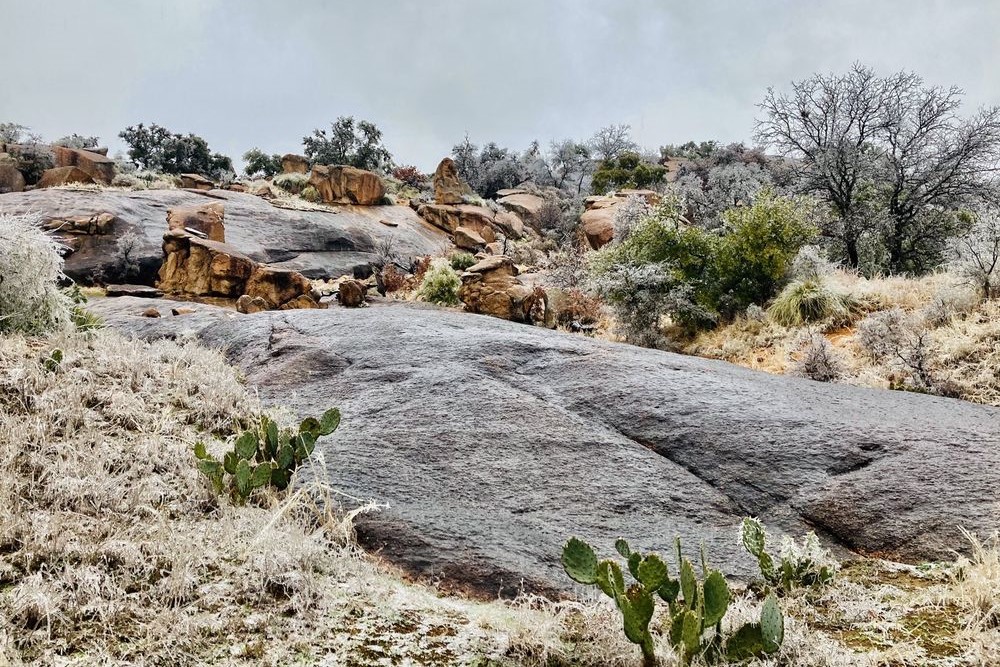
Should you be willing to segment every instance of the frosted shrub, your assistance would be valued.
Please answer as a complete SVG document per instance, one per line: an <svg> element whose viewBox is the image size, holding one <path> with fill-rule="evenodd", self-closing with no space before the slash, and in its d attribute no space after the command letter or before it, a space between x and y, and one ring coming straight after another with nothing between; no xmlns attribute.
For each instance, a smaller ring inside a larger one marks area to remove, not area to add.
<svg viewBox="0 0 1000 667"><path fill-rule="evenodd" d="M874 361L881 361L889 357L899 356L901 350L905 348L914 335L913 325L905 312L898 307L893 309L872 314L865 318L858 324L855 334L856 341L863 351Z"/></svg>
<svg viewBox="0 0 1000 667"><path fill-rule="evenodd" d="M0 214L0 333L19 332L27 334L37 334L67 328L71 325L71 302L58 288L58 281L63 277L62 270L63 261L59 253L59 245L41 229L39 216Z"/></svg>
<svg viewBox="0 0 1000 667"><path fill-rule="evenodd" d="M458 273L453 269L448 260L439 258L433 261L424 276L418 292L418 297L425 301L441 305L457 305L459 301L459 292L462 283Z"/></svg>
<svg viewBox="0 0 1000 667"><path fill-rule="evenodd" d="M800 342L800 356L792 368L792 374L822 382L832 382L843 376L844 372L843 364L839 356L827 339L821 334L813 333Z"/></svg>
<svg viewBox="0 0 1000 667"><path fill-rule="evenodd" d="M626 240L634 229L649 216L652 210L644 198L636 195L630 195L625 202L617 207L614 217L614 241L620 243Z"/></svg>

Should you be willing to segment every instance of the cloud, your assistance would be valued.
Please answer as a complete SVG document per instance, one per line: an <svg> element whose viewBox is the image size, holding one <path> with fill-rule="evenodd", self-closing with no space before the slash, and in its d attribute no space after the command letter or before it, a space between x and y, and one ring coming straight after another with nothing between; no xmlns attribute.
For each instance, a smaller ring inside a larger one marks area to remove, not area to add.
<svg viewBox="0 0 1000 667"><path fill-rule="evenodd" d="M694 139L748 140L763 91L818 71L843 70L856 60L883 70L913 69L933 83L960 85L968 91L968 107L1000 103L1000 81L992 69L1000 54L994 35L1000 26L1000 3L990 0L954 3L925 0L806 2L789 0L672 2L668 0L436 0L357 3L303 0L294 3L206 0L108 0L104 2L0 0L6 31L0 46L0 119L21 122L51 138L71 133L97 134L117 146L116 134L126 125L142 121L204 136L215 149L236 156L253 146L280 153L299 150L302 136L344 114L377 121L398 161L430 169L464 136L524 148L532 139L584 138L604 124L629 121L641 142L652 147Z"/></svg>

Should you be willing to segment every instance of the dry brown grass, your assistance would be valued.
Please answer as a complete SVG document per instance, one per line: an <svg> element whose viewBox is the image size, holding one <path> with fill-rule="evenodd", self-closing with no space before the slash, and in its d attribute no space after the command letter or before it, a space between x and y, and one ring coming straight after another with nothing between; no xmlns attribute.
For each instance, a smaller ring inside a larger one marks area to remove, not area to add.
<svg viewBox="0 0 1000 667"><path fill-rule="evenodd" d="M350 540L350 517L337 513L334 492L323 487L304 487L290 495L258 495L247 507L236 508L216 497L194 467L191 446L208 433L230 434L261 408L220 355L183 342L135 342L105 330L87 338L77 335L46 339L0 338L0 524L0 665L333 665L624 666L637 664L637 650L624 639L617 614L607 601L554 602L532 597L490 604L439 595L433 588L407 583L359 551ZM782 602L790 613L785 650L771 665L984 665L997 658L1000 550L990 541L954 568L912 568L873 561L845 568L845 575L821 596L803 594ZM743 595L734 603L732 623L754 615L760 601ZM656 642L664 667L677 664L661 631ZM56 346L64 351L63 363L53 371L43 363Z"/></svg>
<svg viewBox="0 0 1000 667"><path fill-rule="evenodd" d="M926 331L928 363L941 392L976 402L1000 406L1000 302L979 303L969 285L951 274L941 273L917 279L900 278L866 279L844 272L837 272L826 278L834 288L847 294L861 305L863 315L899 308L908 317L916 331ZM701 334L685 346L684 352L719 359L780 375L789 372L800 358L802 336L812 332L821 332L832 345L846 371L840 382L888 389L906 383L909 387L908 370L895 358L873 360L867 357L855 337L856 320L848 326L833 320L800 327L783 327L767 317L756 318L741 317L732 323Z"/></svg>

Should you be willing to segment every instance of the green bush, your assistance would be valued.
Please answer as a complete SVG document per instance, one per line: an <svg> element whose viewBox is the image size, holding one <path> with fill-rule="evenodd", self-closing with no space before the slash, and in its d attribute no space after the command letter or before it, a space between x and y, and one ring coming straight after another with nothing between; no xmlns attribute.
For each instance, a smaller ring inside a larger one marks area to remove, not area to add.
<svg viewBox="0 0 1000 667"><path fill-rule="evenodd" d="M815 277L796 281L787 285L775 299L767 311L772 320L785 327L801 326L807 323L831 319L846 321L857 307L857 301L849 295L829 289L822 278Z"/></svg>
<svg viewBox="0 0 1000 667"><path fill-rule="evenodd" d="M688 332L712 326L721 319L730 319L753 304L762 305L780 288L800 247L814 235L814 229L807 223L805 212L796 200L777 196L765 189L752 206L732 209L725 214L726 223L720 234L690 225L682 218L680 201L669 197L632 226L626 235L598 251L590 263L591 285L613 309L627 341L656 346L659 317L666 315Z"/></svg>
<svg viewBox="0 0 1000 667"><path fill-rule="evenodd" d="M439 259L433 261L424 276L417 293L418 297L423 300L440 305L456 305L460 302L459 293L462 284L459 276L446 259Z"/></svg>
<svg viewBox="0 0 1000 667"><path fill-rule="evenodd" d="M473 254L466 252L458 252L450 256L449 262L452 268L457 272L461 272L476 264L478 261Z"/></svg>
<svg viewBox="0 0 1000 667"><path fill-rule="evenodd" d="M771 189L763 189L752 206L731 208L723 214L724 232L716 261L718 280L718 310L727 318L744 311L751 304L762 305L780 289L801 247L815 238L818 230L807 221L806 212L798 199L778 196Z"/></svg>
<svg viewBox="0 0 1000 667"><path fill-rule="evenodd" d="M270 486L282 491L288 487L295 471L311 454L319 437L331 434L339 425L341 417L338 408L329 409L318 419L310 417L302 421L296 433L279 427L269 416L263 415L258 426L244 432L234 441L232 450L227 452L221 462L208 454L204 442L198 442L194 449L198 469L210 479L218 494L228 489L231 500L242 505L254 490Z"/></svg>
<svg viewBox="0 0 1000 667"><path fill-rule="evenodd" d="M243 158L245 165L244 173L247 177L254 178L254 177L271 178L282 172L282 163L281 156L276 154L269 155L255 147L244 153Z"/></svg>
<svg viewBox="0 0 1000 667"><path fill-rule="evenodd" d="M609 191L627 188L648 188L662 181L667 171L665 167L645 162L639 154L634 152L626 152L614 159L602 161L592 177L592 192L596 194L603 194Z"/></svg>
<svg viewBox="0 0 1000 667"><path fill-rule="evenodd" d="M273 178L272 185L292 194L297 195L301 194L309 185L310 178L309 174L293 173L281 174Z"/></svg>
<svg viewBox="0 0 1000 667"><path fill-rule="evenodd" d="M598 561L593 549L581 540L572 537L564 547L561 560L564 570L577 583L596 586L614 601L622 617L624 632L628 640L638 645L642 651L644 667L654 667L657 663L650 626L655 610L655 596L668 603L669 640L679 654L682 664L690 665L697 655L710 663L761 658L780 649L784 635L784 619L773 594L765 600L759 623L746 623L727 636L723 632L723 620L729 608L731 594L725 578L720 571L708 568L703 549L701 554L702 578L698 580L694 565L682 555L680 540L676 540L678 578L671 578L666 562L656 554L643 555L632 550L625 540L619 539L614 545L635 582L627 587L621 567L613 560Z"/></svg>

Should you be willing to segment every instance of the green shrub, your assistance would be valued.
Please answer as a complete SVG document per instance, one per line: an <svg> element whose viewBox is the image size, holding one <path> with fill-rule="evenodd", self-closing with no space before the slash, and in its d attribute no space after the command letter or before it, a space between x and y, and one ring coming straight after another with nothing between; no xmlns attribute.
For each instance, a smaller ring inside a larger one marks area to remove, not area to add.
<svg viewBox="0 0 1000 667"><path fill-rule="evenodd" d="M310 174L292 173L281 174L273 178L272 183L275 186L292 194L297 195L303 192L309 185Z"/></svg>
<svg viewBox="0 0 1000 667"><path fill-rule="evenodd" d="M689 333L743 313L752 304L763 305L780 287L799 248L813 236L815 230L806 222L806 213L796 200L775 196L769 189L761 192L753 206L732 209L725 214L726 224L721 235L689 224L682 218L680 201L669 197L639 220L622 227L623 236L596 253L590 263L591 285L614 310L621 328L630 342L656 345L659 337L655 330L662 315L667 315Z"/></svg>
<svg viewBox="0 0 1000 667"><path fill-rule="evenodd" d="M67 329L71 326L71 300L59 289L58 284L63 278L63 260L59 251L60 245L40 227L41 219L36 215L22 215L0 214L0 333L17 332L32 335Z"/></svg>
<svg viewBox="0 0 1000 667"><path fill-rule="evenodd" d="M626 152L613 159L602 161L592 177L592 191L596 194L603 194L609 191L627 188L647 188L661 182L667 171L665 167L645 162L639 154L634 152Z"/></svg>
<svg viewBox="0 0 1000 667"><path fill-rule="evenodd" d="M439 259L433 261L424 276L417 293L418 297L423 300L440 305L456 305L460 302L459 293L462 284L459 276L446 259Z"/></svg>
<svg viewBox="0 0 1000 667"><path fill-rule="evenodd" d="M322 203L322 197L316 188L312 185L308 185L300 192L300 197L305 200L312 203Z"/></svg>
<svg viewBox="0 0 1000 667"><path fill-rule="evenodd" d="M766 551L766 532L763 525L758 519L747 517L743 519L741 535L743 545L750 554L756 558L764 581L782 594L786 594L799 587L820 588L832 582L838 565L830 556L829 552L822 548L814 532L809 532L803 539L800 545L789 539L785 543L777 557Z"/></svg>
<svg viewBox="0 0 1000 667"><path fill-rule="evenodd" d="M269 155L255 147L244 153L243 158L245 165L244 174L248 177L252 178L256 177L271 178L282 172L282 160L280 155L274 154Z"/></svg>
<svg viewBox="0 0 1000 667"><path fill-rule="evenodd" d="M803 204L796 199L778 196L771 189L763 189L752 206L731 208L723 214L724 232L719 247L716 261L718 310L724 317L731 317L744 311L752 302L762 306L781 288L800 249L817 235L817 229L808 222Z"/></svg>
<svg viewBox="0 0 1000 667"><path fill-rule="evenodd" d="M450 256L449 260L451 267L457 272L461 272L476 264L478 261L473 254L466 252L458 252Z"/></svg>
<svg viewBox="0 0 1000 667"><path fill-rule="evenodd" d="M640 647L644 667L657 665L650 626L656 605L654 595L667 603L669 618L669 640L679 654L682 664L689 665L697 655L708 662L739 661L762 657L779 651L784 635L784 619L773 595L765 599L759 623L746 623L728 637L723 634L723 621L731 599L729 587L722 572L708 568L703 549L701 554L702 578L698 579L693 564L682 555L679 537L676 542L678 578L671 578L666 562L656 554L643 555L633 551L625 540L619 538L614 547L626 561L628 571L635 582L627 587L621 567L613 560L598 561L593 549L581 540L572 537L564 547L561 560L565 571L577 583L596 586L614 601L622 617L626 638Z"/></svg>
<svg viewBox="0 0 1000 667"><path fill-rule="evenodd" d="M831 319L846 321L857 307L857 302L850 295L834 291L828 288L822 278L815 277L793 282L787 285L775 299L767 311L772 320L785 327L801 326L807 323Z"/></svg>
<svg viewBox="0 0 1000 667"><path fill-rule="evenodd" d="M221 462L208 454L204 442L198 442L194 449L198 469L210 479L217 493L221 493L227 489L232 501L242 505L255 489L270 486L282 491L288 487L295 471L312 453L317 439L330 434L338 427L341 419L339 409L333 408L328 410L318 419L309 417L302 421L297 432L279 428L269 416L263 415L258 426L244 432L234 441L232 450L226 453Z"/></svg>

